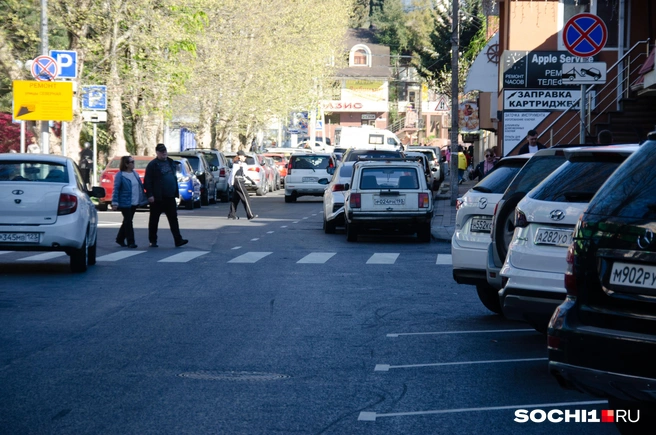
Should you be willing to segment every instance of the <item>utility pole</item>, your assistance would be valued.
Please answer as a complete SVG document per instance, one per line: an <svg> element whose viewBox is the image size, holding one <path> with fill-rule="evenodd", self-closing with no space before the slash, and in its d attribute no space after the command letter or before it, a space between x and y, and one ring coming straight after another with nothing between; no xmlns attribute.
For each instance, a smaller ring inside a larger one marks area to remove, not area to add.
<svg viewBox="0 0 656 435"><path fill-rule="evenodd" d="M459 187L458 182L458 129L459 131L458 106L459 89L458 82L458 65L459 33L459 9L458 0L452 0L452 57L451 61L452 75L452 81L451 94L452 92L451 111L452 120L451 127L451 155L450 170L451 174L450 178L451 192L451 206L455 206L457 200Z"/></svg>
<svg viewBox="0 0 656 435"><path fill-rule="evenodd" d="M41 55L48 55L48 23L47 0L41 0L41 24L40 28L41 44ZM49 121L40 121L41 125L41 152L45 154L49 154Z"/></svg>

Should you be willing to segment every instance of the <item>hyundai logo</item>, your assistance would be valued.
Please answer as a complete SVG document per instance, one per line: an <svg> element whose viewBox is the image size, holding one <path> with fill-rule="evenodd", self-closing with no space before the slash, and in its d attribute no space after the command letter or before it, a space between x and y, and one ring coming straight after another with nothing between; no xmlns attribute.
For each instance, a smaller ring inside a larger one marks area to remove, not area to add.
<svg viewBox="0 0 656 435"><path fill-rule="evenodd" d="M17 204L19 204L23 201L20 199L16 199L13 201Z"/></svg>
<svg viewBox="0 0 656 435"><path fill-rule="evenodd" d="M480 209L485 209L488 203L488 202L487 198L484 197L479 199L478 205Z"/></svg>
<svg viewBox="0 0 656 435"><path fill-rule="evenodd" d="M14 190L13 189L12 194L17 195L21 195L25 192L21 190Z"/></svg>
<svg viewBox="0 0 656 435"><path fill-rule="evenodd" d="M560 210L554 210L550 212L550 217L552 220L559 221L563 220L565 218L565 214L564 211Z"/></svg>
<svg viewBox="0 0 656 435"><path fill-rule="evenodd" d="M654 234L651 230L647 229L643 235L639 236L637 240L638 246L642 249L647 249L654 241Z"/></svg>

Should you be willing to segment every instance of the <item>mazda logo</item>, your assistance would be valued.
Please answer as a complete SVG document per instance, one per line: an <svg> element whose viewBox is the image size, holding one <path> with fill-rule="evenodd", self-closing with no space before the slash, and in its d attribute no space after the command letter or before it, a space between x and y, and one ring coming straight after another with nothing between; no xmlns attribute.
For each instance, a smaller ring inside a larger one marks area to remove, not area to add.
<svg viewBox="0 0 656 435"><path fill-rule="evenodd" d="M642 249L647 249L654 241L654 234L651 230L647 229L643 235L639 236L637 240L638 246Z"/></svg>
<svg viewBox="0 0 656 435"><path fill-rule="evenodd" d="M16 195L20 195L24 194L24 191L20 190L14 190L13 189L12 194Z"/></svg>
<svg viewBox="0 0 656 435"><path fill-rule="evenodd" d="M550 212L550 217L552 220L559 221L563 220L565 218L565 214L564 211L560 210L554 210Z"/></svg>
<svg viewBox="0 0 656 435"><path fill-rule="evenodd" d="M478 205L480 209L485 209L488 203L488 202L487 198L483 198L485 197L479 199Z"/></svg>

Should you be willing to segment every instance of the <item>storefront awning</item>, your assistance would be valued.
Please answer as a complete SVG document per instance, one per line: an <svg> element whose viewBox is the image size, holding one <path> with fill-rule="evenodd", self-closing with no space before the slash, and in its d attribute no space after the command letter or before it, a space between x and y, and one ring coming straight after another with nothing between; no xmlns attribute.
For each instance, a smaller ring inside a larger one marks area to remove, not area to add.
<svg viewBox="0 0 656 435"><path fill-rule="evenodd" d="M478 55L470 68L466 81L464 92L468 93L475 90L486 92L498 93L498 71L501 54L499 46L499 38L497 33L491 38L483 49Z"/></svg>

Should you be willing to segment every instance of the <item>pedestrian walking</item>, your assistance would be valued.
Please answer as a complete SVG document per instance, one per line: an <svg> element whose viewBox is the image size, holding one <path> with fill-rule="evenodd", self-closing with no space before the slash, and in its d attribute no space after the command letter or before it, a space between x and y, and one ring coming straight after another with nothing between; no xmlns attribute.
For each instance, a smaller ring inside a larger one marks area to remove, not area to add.
<svg viewBox="0 0 656 435"><path fill-rule="evenodd" d="M477 165L472 175L472 179L476 178L480 181L493 169L497 162L494 150L490 148L485 151L485 159Z"/></svg>
<svg viewBox="0 0 656 435"><path fill-rule="evenodd" d="M84 182L87 187L90 186L90 174L93 167L93 160L94 156L93 151L90 147L90 142L85 142L82 150L79 155L80 157L79 162L79 166L82 177Z"/></svg>
<svg viewBox="0 0 656 435"><path fill-rule="evenodd" d="M233 160L233 165L228 184L233 187L233 192L231 201L230 210L228 217L230 219L240 219L236 214L240 200L242 202L248 219L251 220L259 216L253 214L250 205L249 196L244 182L245 178L255 184L250 178L246 176L244 161L246 160L245 154L241 149Z"/></svg>
<svg viewBox="0 0 656 435"><path fill-rule="evenodd" d="M464 152L464 150L463 146L459 145L458 148L458 155L457 153L458 161L458 172L459 184L462 184L464 181L464 175L465 171L467 168L467 158Z"/></svg>
<svg viewBox="0 0 656 435"><path fill-rule="evenodd" d="M143 185L138 174L134 171L135 161L132 156L123 156L120 161L119 170L114 179L114 187L112 197L112 208L120 210L123 216L123 221L116 238L116 243L123 247L136 248L133 224L133 218L138 206L146 205L148 201L145 195Z"/></svg>
<svg viewBox="0 0 656 435"><path fill-rule="evenodd" d="M176 198L179 197L178 184L176 174L174 161L168 157L167 148L163 143L156 146L156 153L157 157L148 164L146 168L144 181L146 192L150 206L150 212L148 228L148 234L150 247L156 248L158 239L157 235L159 219L162 213L166 214L174 241L176 247L184 246L189 241L181 237L177 215L177 207Z"/></svg>

